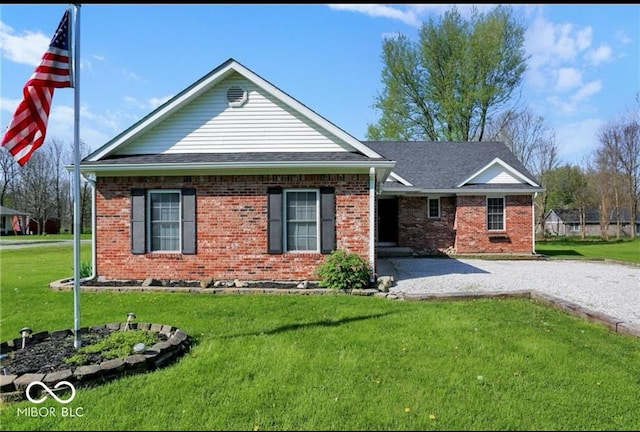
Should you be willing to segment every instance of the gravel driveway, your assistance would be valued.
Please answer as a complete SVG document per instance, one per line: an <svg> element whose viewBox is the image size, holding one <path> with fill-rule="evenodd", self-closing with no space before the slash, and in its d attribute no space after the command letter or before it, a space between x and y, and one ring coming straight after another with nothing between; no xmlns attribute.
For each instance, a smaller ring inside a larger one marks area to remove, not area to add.
<svg viewBox="0 0 640 432"><path fill-rule="evenodd" d="M390 293L420 294L495 291L533 290L555 296L578 304L586 308L606 314L632 324L640 325L640 266L602 262L592 262L565 260L492 260L470 259L428 258L386 258L395 270L396 284L390 289Z"/></svg>

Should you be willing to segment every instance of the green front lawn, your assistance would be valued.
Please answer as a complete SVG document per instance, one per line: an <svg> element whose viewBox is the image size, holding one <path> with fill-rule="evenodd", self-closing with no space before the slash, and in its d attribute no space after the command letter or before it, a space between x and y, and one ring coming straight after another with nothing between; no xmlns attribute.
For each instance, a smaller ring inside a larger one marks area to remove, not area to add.
<svg viewBox="0 0 640 432"><path fill-rule="evenodd" d="M607 259L631 262L640 263L640 236L633 239L626 239L605 241L600 239L591 239L583 240L571 238L565 238L557 240L536 240L536 252L554 258L569 259L567 258L590 259Z"/></svg>
<svg viewBox="0 0 640 432"><path fill-rule="evenodd" d="M637 407L640 370L640 338L613 333L604 327L528 300L484 300L449 302L408 302L348 295L284 295L82 292L81 297L81 326L87 326L125 320L128 312L135 312L139 321L169 324L180 328L196 339L194 347L174 364L160 370L121 378L92 388L79 387L74 400L66 406L83 417L25 416L24 408L36 406L28 401L1 405L0 424L3 430L637 430L640 426ZM48 282L72 275L72 246L0 250L0 340L13 339L24 325L37 331L73 328L73 292L49 290ZM50 398L37 407L59 411L62 406ZM89 259L90 247L83 248L83 259Z"/></svg>
<svg viewBox="0 0 640 432"><path fill-rule="evenodd" d="M38 242L47 241L51 241L74 240L74 234L53 234L31 235L18 235L8 234L6 235L0 236L0 244L5 243L12 243L24 241L31 241ZM83 240L90 240L93 236L89 233L84 233L79 236Z"/></svg>

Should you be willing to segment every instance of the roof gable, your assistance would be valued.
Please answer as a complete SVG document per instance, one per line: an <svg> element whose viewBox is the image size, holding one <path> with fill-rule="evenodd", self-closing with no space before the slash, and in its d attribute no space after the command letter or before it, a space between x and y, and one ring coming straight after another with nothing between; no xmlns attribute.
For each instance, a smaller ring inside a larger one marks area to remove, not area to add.
<svg viewBox="0 0 640 432"><path fill-rule="evenodd" d="M282 152L341 152L360 152L369 157L380 159L380 155L347 133L234 60L230 59L196 82L85 158L88 161L98 161L109 156L143 154L192 153ZM228 101L227 91L234 86L245 90L246 102L234 106Z"/></svg>
<svg viewBox="0 0 640 432"><path fill-rule="evenodd" d="M499 158L497 157L486 165L456 185L456 187L461 187L472 184L521 184L526 183L532 186L538 186L538 184L534 182Z"/></svg>

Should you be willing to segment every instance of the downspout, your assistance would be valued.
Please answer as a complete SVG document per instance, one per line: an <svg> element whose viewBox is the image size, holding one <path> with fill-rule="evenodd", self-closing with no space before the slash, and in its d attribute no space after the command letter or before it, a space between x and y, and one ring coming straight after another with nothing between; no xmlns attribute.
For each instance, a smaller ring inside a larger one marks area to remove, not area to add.
<svg viewBox="0 0 640 432"><path fill-rule="evenodd" d="M96 276L97 263L96 244L96 187L95 180L90 183L92 190L92 238L91 242L92 256L92 271L89 279L94 279Z"/></svg>
<svg viewBox="0 0 640 432"><path fill-rule="evenodd" d="M96 243L95 239L96 233L96 182L94 178L89 178L85 177L85 179L89 184L91 188L91 252L92 257L91 260L91 275L80 280L82 281L93 280L96 276Z"/></svg>
<svg viewBox="0 0 640 432"><path fill-rule="evenodd" d="M370 167L369 174L369 263L372 270L370 278L372 284L375 280L376 263L375 256L375 202L376 180L376 173L374 167Z"/></svg>
<svg viewBox="0 0 640 432"><path fill-rule="evenodd" d="M535 197L536 199L538 193L534 191L532 198L532 248L532 252L535 256L536 252L535 242L536 240L536 228L535 201ZM544 231L544 224L542 228Z"/></svg>

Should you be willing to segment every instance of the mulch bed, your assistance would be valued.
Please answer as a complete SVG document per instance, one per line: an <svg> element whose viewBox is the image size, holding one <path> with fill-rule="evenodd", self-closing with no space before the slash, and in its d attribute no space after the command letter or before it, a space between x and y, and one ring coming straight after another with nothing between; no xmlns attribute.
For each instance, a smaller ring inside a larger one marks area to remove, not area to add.
<svg viewBox="0 0 640 432"><path fill-rule="evenodd" d="M24 350L20 348L10 352L6 364L6 372L10 375L19 375L27 373L35 373L44 374L78 367L69 365L65 360L77 353L74 343L74 335L64 335L60 336L52 336L44 340L35 342L30 341L26 344ZM92 344L107 336L115 330L104 328L90 329L80 337L82 346ZM99 352L86 354L88 361L84 364L98 364L108 360ZM166 336L158 333L159 340L167 340Z"/></svg>

